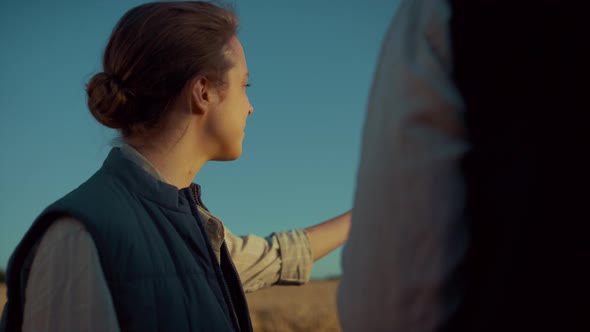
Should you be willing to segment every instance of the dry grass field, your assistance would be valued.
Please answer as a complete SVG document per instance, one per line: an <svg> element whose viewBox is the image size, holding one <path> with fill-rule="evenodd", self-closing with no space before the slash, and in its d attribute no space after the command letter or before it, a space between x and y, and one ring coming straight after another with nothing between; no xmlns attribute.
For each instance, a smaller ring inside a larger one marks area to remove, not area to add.
<svg viewBox="0 0 590 332"><path fill-rule="evenodd" d="M247 295L254 329L255 332L290 332L294 331L333 332L339 331L336 307L336 297L337 281L315 281L303 286L276 286ZM6 285L0 284L0 312L3 308L6 300Z"/></svg>
<svg viewBox="0 0 590 332"><path fill-rule="evenodd" d="M302 286L277 286L255 292L247 295L254 331L259 332L286 331L284 332L304 331L325 332L340 331L337 315L336 302L336 291L339 281L314 281Z"/></svg>

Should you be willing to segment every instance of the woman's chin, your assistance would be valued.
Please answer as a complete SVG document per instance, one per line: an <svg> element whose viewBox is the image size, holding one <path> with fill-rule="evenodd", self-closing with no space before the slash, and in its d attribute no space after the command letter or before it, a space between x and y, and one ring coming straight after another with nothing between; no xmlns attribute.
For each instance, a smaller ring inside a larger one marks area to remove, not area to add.
<svg viewBox="0 0 590 332"><path fill-rule="evenodd" d="M238 149L236 149L232 151L227 150L222 153L220 153L217 157L212 160L217 161L231 161L239 159L242 153L242 149L241 147Z"/></svg>

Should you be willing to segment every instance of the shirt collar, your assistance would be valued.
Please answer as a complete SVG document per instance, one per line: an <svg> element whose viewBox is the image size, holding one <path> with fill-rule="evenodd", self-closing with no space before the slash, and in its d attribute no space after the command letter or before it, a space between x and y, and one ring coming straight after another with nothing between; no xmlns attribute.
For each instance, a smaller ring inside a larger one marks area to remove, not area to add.
<svg viewBox="0 0 590 332"><path fill-rule="evenodd" d="M162 182L169 183L158 171L144 156L131 146L127 144L123 144L120 148L121 151L126 158L133 162L138 166L155 178Z"/></svg>

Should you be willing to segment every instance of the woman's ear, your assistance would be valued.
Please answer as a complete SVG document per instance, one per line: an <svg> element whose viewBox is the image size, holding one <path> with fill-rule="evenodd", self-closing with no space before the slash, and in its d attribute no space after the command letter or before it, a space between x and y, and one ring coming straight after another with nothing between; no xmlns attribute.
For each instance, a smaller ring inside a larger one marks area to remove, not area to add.
<svg viewBox="0 0 590 332"><path fill-rule="evenodd" d="M214 90L213 92L211 82L207 78L203 77L199 77L192 82L191 89L191 95L192 111L193 113L202 114L206 113L212 106Z"/></svg>

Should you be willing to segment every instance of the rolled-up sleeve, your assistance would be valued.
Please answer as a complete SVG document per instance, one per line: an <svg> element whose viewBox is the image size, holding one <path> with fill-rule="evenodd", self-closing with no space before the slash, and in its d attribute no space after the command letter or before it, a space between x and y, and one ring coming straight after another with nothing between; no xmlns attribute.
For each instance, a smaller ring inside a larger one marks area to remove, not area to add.
<svg viewBox="0 0 590 332"><path fill-rule="evenodd" d="M312 267L312 258L311 245L308 237L304 230L295 230L284 232L276 232L266 237L262 237L254 235L235 236L225 227L225 241L240 277L245 291L250 292L276 284L291 284L296 285L305 283L309 280Z"/></svg>

